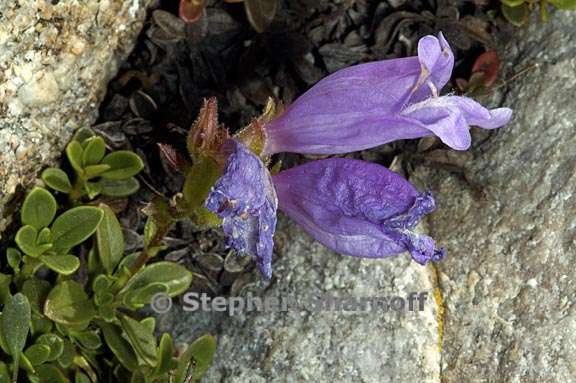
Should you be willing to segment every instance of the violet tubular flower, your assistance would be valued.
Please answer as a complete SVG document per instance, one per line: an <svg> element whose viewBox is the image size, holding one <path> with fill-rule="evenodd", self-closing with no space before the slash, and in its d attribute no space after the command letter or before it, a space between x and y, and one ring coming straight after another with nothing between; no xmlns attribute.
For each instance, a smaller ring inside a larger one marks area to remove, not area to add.
<svg viewBox="0 0 576 383"><path fill-rule="evenodd" d="M362 64L343 69L323 79L300 97L281 115L265 125L267 139L264 154L284 152L323 154L345 153L366 149L398 140L436 135L446 144L456 150L467 150L471 142L469 127L473 125L488 129L500 128L510 120L512 111L507 108L487 109L470 98L453 96L438 96L439 91L449 82L454 64L454 56L443 35L426 36L418 42L418 56Z"/></svg>
<svg viewBox="0 0 576 383"><path fill-rule="evenodd" d="M305 229L310 235L329 248L340 253L358 257L379 258L391 256L408 251L416 262L424 264L430 261L437 261L444 257L445 253L444 249L436 249L434 240L427 236L415 233L413 229L422 217L435 209L435 203L430 193L421 193L404 178L382 166L358 160L337 158L332 158L307 163L281 172L272 177L278 196L280 209Z"/></svg>
<svg viewBox="0 0 576 383"><path fill-rule="evenodd" d="M226 140L223 149L228 155L223 175L213 187L205 203L206 208L216 214L223 219L222 228L228 236L228 245L238 252L248 254L254 259L263 276L268 279L272 276L271 264L273 245L273 237L277 221L276 212L278 204L276 193L272 183L270 175L266 167L258 157L242 144L234 140Z"/></svg>

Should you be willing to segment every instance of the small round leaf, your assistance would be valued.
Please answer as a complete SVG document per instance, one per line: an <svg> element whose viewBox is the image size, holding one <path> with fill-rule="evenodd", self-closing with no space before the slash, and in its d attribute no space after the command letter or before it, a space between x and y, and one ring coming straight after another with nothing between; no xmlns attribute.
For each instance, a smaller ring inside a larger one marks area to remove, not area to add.
<svg viewBox="0 0 576 383"><path fill-rule="evenodd" d="M56 168L48 168L43 171L41 177L46 185L55 190L64 193L70 193L72 190L72 185L68 176L65 172L60 169Z"/></svg>
<svg viewBox="0 0 576 383"><path fill-rule="evenodd" d="M103 195L111 197L125 197L134 194L139 188L139 182L134 177L130 177L122 180L101 179L98 183L100 187L100 191Z"/></svg>
<svg viewBox="0 0 576 383"><path fill-rule="evenodd" d="M80 260L76 256L72 255L45 255L40 257L40 259L47 267L56 272L63 275L69 275L75 272L79 268L80 264Z"/></svg>
<svg viewBox="0 0 576 383"><path fill-rule="evenodd" d="M102 177L115 180L124 179L134 176L140 172L144 168L144 164L141 158L136 154L130 151L116 151L109 154L102 160L102 164L108 165L112 168L101 175Z"/></svg>
<svg viewBox="0 0 576 383"><path fill-rule="evenodd" d="M67 250L81 243L91 236L95 232L103 217L103 212L100 208L82 206L68 210L57 218L52 226L53 243L55 251L62 250ZM60 251L61 253L67 251Z"/></svg>
<svg viewBox="0 0 576 383"><path fill-rule="evenodd" d="M57 208L57 204L55 199L50 192L43 188L35 187L26 197L22 206L21 215L21 220L24 225L30 225L39 230L49 225L54 218Z"/></svg>
<svg viewBox="0 0 576 383"><path fill-rule="evenodd" d="M44 313L47 317L55 322L66 325L82 324L91 320L96 313L95 309L92 302L88 297L83 288L79 283L72 280L68 280L62 282L53 288L47 298L44 307Z"/></svg>
<svg viewBox="0 0 576 383"><path fill-rule="evenodd" d="M34 344L26 349L25 353L24 353L32 365L36 366L42 364L47 361L50 354L50 347L46 345L40 344Z"/></svg>
<svg viewBox="0 0 576 383"><path fill-rule="evenodd" d="M36 340L36 344L42 344L48 346L50 350L50 353L47 360L52 361L58 359L62 354L64 350L64 342L61 337L55 334L43 334Z"/></svg>
<svg viewBox="0 0 576 383"><path fill-rule="evenodd" d="M105 143L103 139L99 136L95 136L88 139L83 143L84 149L82 159L83 166L95 165L100 163L100 162L104 157L106 149Z"/></svg>

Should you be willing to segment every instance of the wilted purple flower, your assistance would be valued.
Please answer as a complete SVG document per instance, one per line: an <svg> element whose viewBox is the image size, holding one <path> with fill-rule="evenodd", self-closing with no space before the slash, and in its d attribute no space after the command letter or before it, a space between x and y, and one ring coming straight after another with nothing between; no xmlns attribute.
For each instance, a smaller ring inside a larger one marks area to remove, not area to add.
<svg viewBox="0 0 576 383"><path fill-rule="evenodd" d="M421 264L442 259L445 250L436 250L434 241L428 236L416 234L412 230L421 218L435 209L435 203L430 193L420 193L404 178L382 166L358 160L335 158L315 161L283 171L271 177L263 162L242 144L234 140L228 140L225 146L229 154L223 175L213 187L206 202L206 207L223 218L223 228L228 237L228 244L238 252L250 254L255 260L264 277L271 278L271 261L277 210L278 206L315 238L326 246L340 253L359 257L378 258L390 256L408 251L414 260Z"/></svg>
<svg viewBox="0 0 576 383"><path fill-rule="evenodd" d="M276 194L268 170L261 160L242 144L234 140L228 140L224 145L224 151L229 153L223 174L213 187L206 201L205 207L219 216L223 219L223 230L228 236L228 245L237 251L252 256L264 277L269 279L272 273L271 264L273 245L273 236L277 222L276 213L278 203Z"/></svg>
<svg viewBox="0 0 576 383"><path fill-rule="evenodd" d="M340 253L354 256L374 258L386 257L408 251L414 260L421 264L439 260L445 255L444 249L437 250L433 239L427 236L415 233L413 229L421 218L435 209L435 203L430 193L420 193L407 181L399 175L382 166L358 160L337 158L332 158L312 162L283 171L272 177L278 194L279 208L304 228L307 232L324 245Z"/></svg>
<svg viewBox="0 0 576 383"><path fill-rule="evenodd" d="M443 36L439 34L438 38L429 35L420 40L418 46L418 56L362 64L343 69L323 79L300 97L280 116L266 124L267 143L264 152L270 154L286 152L326 154L345 153L369 148L401 139L410 139L433 135L437 136L445 143L456 150L466 150L470 145L469 124L489 129L501 127L510 120L512 111L507 108L489 110L467 97L443 96L439 98L438 93L450 79L454 63L453 53Z"/></svg>

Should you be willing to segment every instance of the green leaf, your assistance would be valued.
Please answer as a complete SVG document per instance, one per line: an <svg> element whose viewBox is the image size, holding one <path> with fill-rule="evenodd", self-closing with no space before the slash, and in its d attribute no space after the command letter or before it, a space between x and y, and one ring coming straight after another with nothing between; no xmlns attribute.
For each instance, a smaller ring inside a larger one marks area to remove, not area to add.
<svg viewBox="0 0 576 383"><path fill-rule="evenodd" d="M125 246L123 234L121 226L112 209L104 204L99 204L104 214L103 218L98 227L96 233L98 253L100 258L100 262L108 274L112 274L114 270L123 257Z"/></svg>
<svg viewBox="0 0 576 383"><path fill-rule="evenodd" d="M501 4L502 3L509 7L514 7L519 6L525 3L526 3L527 0L501 0Z"/></svg>
<svg viewBox="0 0 576 383"><path fill-rule="evenodd" d="M188 382L188 377L191 377L191 381L195 381L201 378L204 373L208 370L212 362L216 349L216 339L210 335L204 335L193 342L181 356L178 361L178 366L175 377L175 383L181 383Z"/></svg>
<svg viewBox="0 0 576 383"><path fill-rule="evenodd" d="M63 374L55 365L51 364L45 364L36 367L36 373L40 378L40 382L45 383L70 383Z"/></svg>
<svg viewBox="0 0 576 383"><path fill-rule="evenodd" d="M59 336L55 334L45 334L38 337L35 344L40 344L48 346L50 350L50 353L46 361L53 361L59 358L63 354L64 350L64 343L63 339Z"/></svg>
<svg viewBox="0 0 576 383"><path fill-rule="evenodd" d="M144 164L141 158L136 154L130 151L116 151L109 154L102 160L102 164L109 165L112 169L102 174L102 177L115 180L124 179L134 176L140 172L144 168Z"/></svg>
<svg viewBox="0 0 576 383"><path fill-rule="evenodd" d="M34 371L34 367L32 364L28 359L24 353L20 353L20 368L23 369L28 372L31 373L36 372Z"/></svg>
<svg viewBox="0 0 576 383"><path fill-rule="evenodd" d="M73 138L73 140L77 141L81 144L84 145L87 140L95 135L94 131L90 128L86 127L81 127L83 128L78 129Z"/></svg>
<svg viewBox="0 0 576 383"><path fill-rule="evenodd" d="M123 315L120 318L121 326L125 333L130 344L131 344L139 358L149 365L153 367L156 365L156 342L154 334L147 326L127 316Z"/></svg>
<svg viewBox="0 0 576 383"><path fill-rule="evenodd" d="M51 284L47 281L38 279L34 277L24 281L21 291L27 298L30 304L32 312L39 314L43 313L42 312L42 308L46 298L51 290Z"/></svg>
<svg viewBox="0 0 576 383"><path fill-rule="evenodd" d="M72 365L74 359L75 353L74 345L68 339L64 339L63 342L63 347L62 351L60 355L57 359L59 365L65 368L67 368Z"/></svg>
<svg viewBox="0 0 576 383"><path fill-rule="evenodd" d="M33 336L37 336L41 334L45 334L51 332L54 325L52 321L44 317L44 315L42 314L33 313L31 323L31 333Z"/></svg>
<svg viewBox="0 0 576 383"><path fill-rule="evenodd" d="M504 4L501 4L501 9L502 13L508 22L515 26L519 27L523 25L527 22L529 15L530 11L529 6L525 3L514 7L510 7Z"/></svg>
<svg viewBox="0 0 576 383"><path fill-rule="evenodd" d="M152 317L147 317L141 320L140 319L140 323L147 328L147 329L150 333L154 333L156 326L156 318Z"/></svg>
<svg viewBox="0 0 576 383"><path fill-rule="evenodd" d="M96 230L102 219L104 214L100 208L81 206L68 210L57 218L52 226L52 231L54 247L55 251L60 252L67 252L61 250L67 250L81 243L90 237Z"/></svg>
<svg viewBox="0 0 576 383"><path fill-rule="evenodd" d="M41 253L36 245L36 240L38 235L38 231L32 226L27 225L20 228L17 233L15 237L15 241L19 248L26 254L32 257L38 257Z"/></svg>
<svg viewBox="0 0 576 383"><path fill-rule="evenodd" d="M198 156L197 160L187 173L183 189L183 194L186 205L187 211L191 217L194 223L202 228L206 228L220 225L221 221L219 217L205 208L204 203L212 187L221 175L221 168L213 159L203 156Z"/></svg>
<svg viewBox="0 0 576 383"><path fill-rule="evenodd" d="M115 325L103 322L99 322L99 326L103 333L105 342L123 366L130 371L135 371L138 367L138 362L133 350L129 343L122 337L120 328Z"/></svg>
<svg viewBox="0 0 576 383"><path fill-rule="evenodd" d="M85 185L85 189L89 198L89 199L93 199L100 194L101 194L102 189L99 183L100 182L86 182Z"/></svg>
<svg viewBox="0 0 576 383"><path fill-rule="evenodd" d="M4 306L1 320L1 324L8 353L13 356L18 356L23 349L29 332L31 316L31 309L30 304L25 295L21 293L17 293L9 299Z"/></svg>
<svg viewBox="0 0 576 383"><path fill-rule="evenodd" d="M34 344L26 349L25 353L24 353L32 365L36 366L44 363L47 361L50 354L50 347L46 345L40 344Z"/></svg>
<svg viewBox="0 0 576 383"><path fill-rule="evenodd" d="M133 266L135 262L139 257L140 253L136 252L125 256L121 261L117 269L116 275L120 269L128 270Z"/></svg>
<svg viewBox="0 0 576 383"><path fill-rule="evenodd" d="M170 262L164 261L151 264L145 267L138 272L131 278L122 291L123 292L134 291L139 290L146 286L153 284L164 284L167 288L167 294L172 297L180 294L186 291L189 287L192 280L192 273L183 266Z"/></svg>
<svg viewBox="0 0 576 383"><path fill-rule="evenodd" d="M102 342L98 334L93 331L85 331L81 332L75 332L71 335L85 348L91 350L96 350L102 346Z"/></svg>
<svg viewBox="0 0 576 383"><path fill-rule="evenodd" d="M83 154L82 159L83 166L86 166L99 164L104 157L106 150L105 141L100 137L96 136L87 139L83 144L84 150Z"/></svg>
<svg viewBox="0 0 576 383"><path fill-rule="evenodd" d="M83 373L79 371L76 371L75 376L74 383L91 383L91 381L89 377Z"/></svg>
<svg viewBox="0 0 576 383"><path fill-rule="evenodd" d="M72 192L72 185L70 180L67 174L62 170L58 168L47 168L42 172L41 177L45 184L49 187L55 190L66 194Z"/></svg>
<svg viewBox="0 0 576 383"><path fill-rule="evenodd" d="M20 355L26 343L30 328L31 312L30 303L23 293L18 293L8 299L4 306L1 319L0 325L2 329L3 340L9 354L13 356L14 360L13 381L16 382L19 368Z"/></svg>
<svg viewBox="0 0 576 383"><path fill-rule="evenodd" d="M174 353L173 340L169 333L164 333L161 338L158 350L157 358L158 362L155 372L158 374L163 374L167 373L173 369L174 367L173 357Z"/></svg>
<svg viewBox="0 0 576 383"><path fill-rule="evenodd" d="M106 196L113 197L125 197L133 194L138 191L140 186L138 180L132 177L121 180L102 179L97 183L100 187L101 193Z"/></svg>
<svg viewBox="0 0 576 383"><path fill-rule="evenodd" d="M7 248L6 253L7 261L9 266L13 269L15 273L18 273L20 269L20 265L22 260L22 254L18 249L10 247L11 248Z"/></svg>
<svg viewBox="0 0 576 383"><path fill-rule="evenodd" d="M0 304L4 304L11 298L10 285L12 281L12 277L9 275L5 275L7 274L0 273Z"/></svg>
<svg viewBox="0 0 576 383"><path fill-rule="evenodd" d="M63 275L69 275L75 272L79 268L80 264L80 260L76 256L72 255L44 255L39 258L47 267L56 272Z"/></svg>
<svg viewBox="0 0 576 383"><path fill-rule="evenodd" d="M81 143L75 140L73 140L67 145L66 150L66 154L69 161L72 167L79 175L83 175L83 168L82 164L83 150Z"/></svg>
<svg viewBox="0 0 576 383"><path fill-rule="evenodd" d="M9 371L7 366L4 362L0 361L0 383L10 383L10 378Z"/></svg>
<svg viewBox="0 0 576 383"><path fill-rule="evenodd" d="M91 165L84 168L85 176L88 179L90 179L101 175L112 168L108 165L100 164L98 165Z"/></svg>
<svg viewBox="0 0 576 383"><path fill-rule="evenodd" d="M103 292L108 289L112 285L114 280L106 275L100 274L94 280L92 286L93 291L97 294Z"/></svg>
<svg viewBox="0 0 576 383"><path fill-rule="evenodd" d="M22 206L21 215L21 220L23 225L28 225L32 226L38 230L48 226L54 218L57 208L57 204L55 199L50 192L43 188L35 187L26 197Z"/></svg>
<svg viewBox="0 0 576 383"><path fill-rule="evenodd" d="M103 319L108 322L113 322L116 318L116 312L113 306L109 304L103 304L99 306L98 307L98 315Z"/></svg>
<svg viewBox="0 0 576 383"><path fill-rule="evenodd" d="M548 0L548 2L558 9L569 10L575 10L576 8L576 0Z"/></svg>
<svg viewBox="0 0 576 383"><path fill-rule="evenodd" d="M92 383L92 380L84 373L79 370L78 369L75 373L74 378L74 383Z"/></svg>
<svg viewBox="0 0 576 383"><path fill-rule="evenodd" d="M44 314L52 320L58 323L66 325L82 324L88 322L95 316L96 312L92 302L88 297L83 288L79 283L71 280L67 280L62 282L52 289L47 298L44 307Z"/></svg>
<svg viewBox="0 0 576 383"><path fill-rule="evenodd" d="M152 299L156 294L163 293L167 293L168 288L165 284L159 283L152 283L139 289L129 291L123 299L124 304L129 307L134 308L140 308L147 304L150 304Z"/></svg>
<svg viewBox="0 0 576 383"><path fill-rule="evenodd" d="M36 245L42 245L51 244L53 239L52 237L51 230L46 227L39 231L36 241Z"/></svg>
<svg viewBox="0 0 576 383"><path fill-rule="evenodd" d="M146 383L146 377L143 372L139 371L136 371L132 376L129 383Z"/></svg>
<svg viewBox="0 0 576 383"><path fill-rule="evenodd" d="M98 382L98 377L92 366L99 366L99 362L95 353L89 353L82 350L80 357L75 358L74 363L79 367L88 375L93 382Z"/></svg>

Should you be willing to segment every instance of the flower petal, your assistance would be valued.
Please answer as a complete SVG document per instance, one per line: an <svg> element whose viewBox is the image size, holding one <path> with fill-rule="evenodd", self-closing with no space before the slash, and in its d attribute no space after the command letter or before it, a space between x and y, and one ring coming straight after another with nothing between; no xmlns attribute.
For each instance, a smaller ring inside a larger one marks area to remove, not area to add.
<svg viewBox="0 0 576 383"><path fill-rule="evenodd" d="M224 149L229 153L223 175L213 187L206 201L206 208L223 218L223 230L228 236L228 244L238 252L246 253L252 256L264 277L270 278L272 273L271 266L273 243L273 237L276 225L276 212L278 204L276 194L268 170L261 160L242 144L234 140L227 140Z"/></svg>
<svg viewBox="0 0 576 383"><path fill-rule="evenodd" d="M270 154L282 152L313 153L344 153L375 146L365 125L370 123L377 124L383 118L390 116L399 111L411 95L421 71L417 56L357 65L339 71L323 79L291 104L282 115L266 124L267 143L263 153ZM332 142L339 142L341 147L330 150Z"/></svg>
<svg viewBox="0 0 576 383"><path fill-rule="evenodd" d="M457 106L459 110L463 113L464 117L469 125L478 126L485 129L493 129L501 127L507 124L510 120L512 116L512 110L508 108L500 108L489 110L477 102L467 97L451 96L446 96L449 102Z"/></svg>
<svg viewBox="0 0 576 383"><path fill-rule="evenodd" d="M344 153L362 150L397 140L421 137L430 134L429 130L396 118L403 108L408 104L421 101L435 95L449 80L454 62L454 57L445 39L440 33L438 38L431 36L421 38L418 49L418 56L356 65L339 71L323 79L300 97L280 116L266 124L267 142L263 153L268 155L284 151L288 152L326 154Z"/></svg>
<svg viewBox="0 0 576 383"><path fill-rule="evenodd" d="M337 158L332 158L307 163L284 171L272 177L278 193L280 209L302 226L311 235L326 246L338 252L354 256L373 258L385 257L408 251L417 255L419 263L426 258L433 259L436 253L420 244L426 242L411 231L421 217L434 209L434 201L429 193L421 194L407 181L397 174L379 165L357 160Z"/></svg>
<svg viewBox="0 0 576 383"><path fill-rule="evenodd" d="M401 113L408 121L427 129L438 137L447 145L456 150L465 150L469 148L471 144L471 136L469 132L469 127L461 111L454 105L448 102L447 98L443 97L431 98L425 101L412 105Z"/></svg>
<svg viewBox="0 0 576 383"><path fill-rule="evenodd" d="M433 97L409 106L402 111L401 115L405 118L405 124L415 124L430 131L440 138L445 144L456 150L466 150L471 146L470 124L484 128L493 129L505 125L511 118L512 111L507 108L501 108L489 110L470 98L454 96L444 96L442 97Z"/></svg>
<svg viewBox="0 0 576 383"><path fill-rule="evenodd" d="M418 102L432 96L436 96L448 82L450 80L454 64L454 55L448 43L445 39L441 32L437 38L430 35L421 38L418 43L418 57L421 67L421 75L414 89L414 94L409 101L411 103Z"/></svg>

